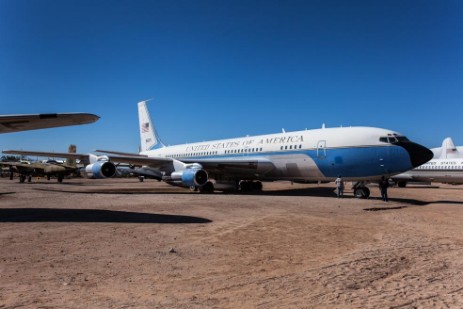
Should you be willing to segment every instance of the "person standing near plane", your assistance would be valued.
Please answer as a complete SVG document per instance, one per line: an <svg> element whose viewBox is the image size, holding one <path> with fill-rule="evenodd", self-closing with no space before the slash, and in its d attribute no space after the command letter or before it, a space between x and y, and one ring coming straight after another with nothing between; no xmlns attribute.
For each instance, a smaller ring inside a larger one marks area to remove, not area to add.
<svg viewBox="0 0 463 309"><path fill-rule="evenodd" d="M387 190L389 186L389 183L387 179L386 180L384 176L382 176L380 183L379 181L379 186L381 194L382 200L386 202L388 202L388 199Z"/></svg>
<svg viewBox="0 0 463 309"><path fill-rule="evenodd" d="M337 179L335 181L336 186L337 190L337 198L343 198L344 186L344 182L340 174Z"/></svg>

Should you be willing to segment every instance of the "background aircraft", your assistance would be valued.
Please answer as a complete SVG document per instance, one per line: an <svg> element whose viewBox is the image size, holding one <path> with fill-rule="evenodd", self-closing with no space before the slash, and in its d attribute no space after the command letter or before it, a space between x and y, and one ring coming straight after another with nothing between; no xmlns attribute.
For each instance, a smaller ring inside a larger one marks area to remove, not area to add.
<svg viewBox="0 0 463 309"><path fill-rule="evenodd" d="M9 167L10 174L10 178L12 181L14 173L19 174L19 179L20 183L24 183L27 178L30 183L33 177L47 177L48 181L52 177L56 177L58 182L62 182L65 177L70 175L79 173L79 169L76 165L76 161L71 158L67 158L66 163L53 160L48 160L44 162L34 162L32 163L28 161L10 162L0 162L0 165ZM68 153L76 153L76 146L71 144L68 149Z"/></svg>
<svg viewBox="0 0 463 309"><path fill-rule="evenodd" d="M452 137L448 137L443 140L442 145L441 147L431 149L434 155L433 159L444 159L459 158L463 158L463 146L456 146L451 138Z"/></svg>
<svg viewBox="0 0 463 309"><path fill-rule="evenodd" d="M389 176L409 170L426 162L432 158L432 151L408 140L405 136L390 130L368 127L326 128L229 139L172 146L165 146L161 143L148 112L145 101L138 102L138 106L142 151L138 154L127 154L119 152L111 152L107 155L105 164L117 162L149 167L158 171L162 176L162 180L170 184L184 187L197 188L201 192L212 192L216 189L221 190L262 190L262 181L288 180L298 182L332 181L340 175L347 181L378 181L383 176ZM3 153L60 156L55 153L10 150ZM103 165L100 161L85 168L95 174L104 175ZM368 197L370 193L368 187L359 185L355 189L354 194L359 197Z"/></svg>
<svg viewBox="0 0 463 309"><path fill-rule="evenodd" d="M0 115L0 133L7 133L30 130L49 128L56 127L76 125L86 124L96 122L100 117L94 114L82 113L65 113L59 114L53 113L55 114L35 114L13 115Z"/></svg>
<svg viewBox="0 0 463 309"><path fill-rule="evenodd" d="M431 149L434 155L433 159L428 162L409 171L390 177L395 181L399 187L405 187L408 182L437 182L455 184L463 184L463 147L456 147L450 137L443 140L442 147Z"/></svg>
<svg viewBox="0 0 463 309"><path fill-rule="evenodd" d="M10 162L1 162L0 165L9 166L10 170L10 179L13 179L13 173L18 173L20 182L24 183L27 178L29 183L33 177L47 177L48 181L52 176L57 178L57 181L61 183L63 181L64 177L72 174L78 172L78 168L76 166L72 166L65 164L61 164L55 161L49 161L45 163L32 163Z"/></svg>

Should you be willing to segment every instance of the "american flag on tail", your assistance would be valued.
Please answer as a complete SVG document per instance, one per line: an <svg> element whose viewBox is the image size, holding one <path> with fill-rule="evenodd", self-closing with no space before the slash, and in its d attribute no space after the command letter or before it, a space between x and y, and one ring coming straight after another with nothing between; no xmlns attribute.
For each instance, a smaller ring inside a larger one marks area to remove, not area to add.
<svg viewBox="0 0 463 309"><path fill-rule="evenodd" d="M149 123L147 122L148 123L143 123L141 127L141 129L142 133L146 133L149 132Z"/></svg>

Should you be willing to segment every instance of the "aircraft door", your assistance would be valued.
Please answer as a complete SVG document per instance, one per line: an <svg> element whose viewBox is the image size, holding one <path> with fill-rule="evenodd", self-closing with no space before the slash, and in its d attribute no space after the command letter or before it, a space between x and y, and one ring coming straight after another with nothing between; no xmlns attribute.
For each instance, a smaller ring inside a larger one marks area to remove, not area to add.
<svg viewBox="0 0 463 309"><path fill-rule="evenodd" d="M320 159L325 159L326 157L326 140L319 140L317 144L317 158Z"/></svg>

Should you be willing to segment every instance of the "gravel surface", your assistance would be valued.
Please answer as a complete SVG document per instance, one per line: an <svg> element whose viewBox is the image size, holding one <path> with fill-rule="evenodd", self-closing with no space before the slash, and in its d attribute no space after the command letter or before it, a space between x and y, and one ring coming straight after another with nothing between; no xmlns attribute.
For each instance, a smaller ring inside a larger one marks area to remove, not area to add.
<svg viewBox="0 0 463 309"><path fill-rule="evenodd" d="M292 185L286 182L266 183L262 194L217 194L205 195L150 180L141 183L136 179L118 179L102 180L72 179L60 184L42 179L23 184L0 177L0 308L415 308L463 308L463 186L440 185L389 189L390 202L386 203L379 199L379 188L371 186L372 196L369 200L354 199L348 187L344 199L335 199L334 184L314 185Z"/></svg>

